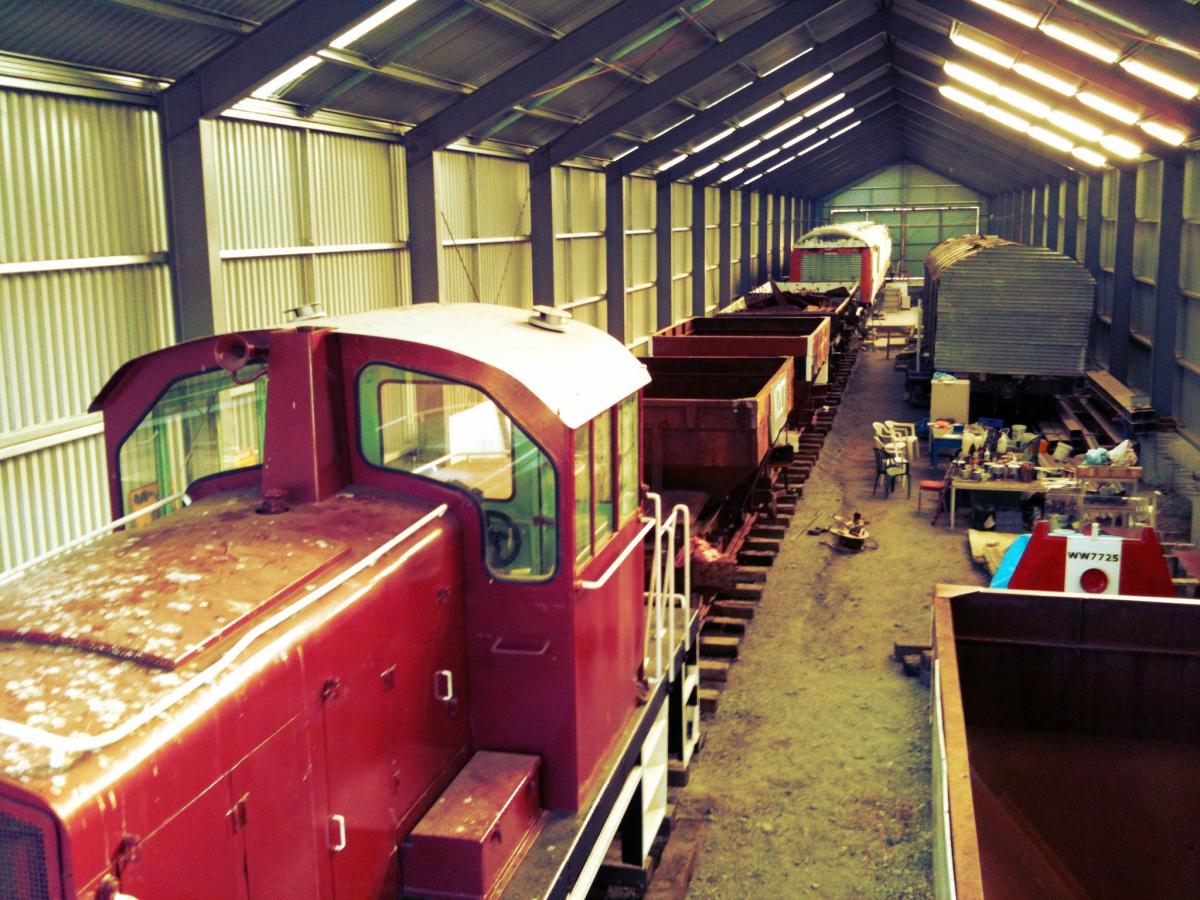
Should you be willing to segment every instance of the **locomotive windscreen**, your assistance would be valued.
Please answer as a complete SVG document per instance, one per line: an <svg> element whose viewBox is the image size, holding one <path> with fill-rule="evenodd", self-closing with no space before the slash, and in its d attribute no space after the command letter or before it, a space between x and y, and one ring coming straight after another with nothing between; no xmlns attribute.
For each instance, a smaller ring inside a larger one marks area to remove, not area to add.
<svg viewBox="0 0 1200 900"><path fill-rule="evenodd" d="M0 896L33 900L49 900L52 896L45 849L46 835L43 829L27 819L14 816L4 809L0 809Z"/></svg>

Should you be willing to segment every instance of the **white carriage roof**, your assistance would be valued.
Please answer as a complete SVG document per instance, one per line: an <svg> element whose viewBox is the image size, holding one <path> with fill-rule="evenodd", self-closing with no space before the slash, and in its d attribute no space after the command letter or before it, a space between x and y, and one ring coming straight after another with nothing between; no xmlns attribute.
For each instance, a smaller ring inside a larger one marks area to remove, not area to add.
<svg viewBox="0 0 1200 900"><path fill-rule="evenodd" d="M650 382L646 367L616 339L589 325L567 320L561 333L530 324L531 311L495 305L427 303L336 317L321 322L346 333L408 341L452 351L506 372L529 389L569 428L579 427Z"/></svg>

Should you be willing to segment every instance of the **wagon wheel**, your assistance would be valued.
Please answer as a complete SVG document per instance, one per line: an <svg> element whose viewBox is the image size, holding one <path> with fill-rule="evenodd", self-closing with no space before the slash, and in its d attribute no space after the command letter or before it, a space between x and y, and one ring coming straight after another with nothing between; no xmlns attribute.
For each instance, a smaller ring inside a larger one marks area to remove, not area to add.
<svg viewBox="0 0 1200 900"><path fill-rule="evenodd" d="M514 562L520 553L522 546L522 540L520 530L506 513L494 509L485 511L486 542L490 551L492 564L500 569L506 567Z"/></svg>

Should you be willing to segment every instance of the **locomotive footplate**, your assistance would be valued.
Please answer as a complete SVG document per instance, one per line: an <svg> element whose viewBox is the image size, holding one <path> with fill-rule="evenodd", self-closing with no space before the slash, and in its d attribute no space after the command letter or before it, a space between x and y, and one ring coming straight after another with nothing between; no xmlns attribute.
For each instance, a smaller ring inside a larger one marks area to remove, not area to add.
<svg viewBox="0 0 1200 900"><path fill-rule="evenodd" d="M552 812L507 886L506 895L524 898L563 898L574 892L582 896L591 882L611 843L616 829L635 810L640 784L639 758L648 735L661 716L673 690L684 690L686 680L678 674L673 682L665 677L651 687L645 702L639 709L624 738L610 754L602 769L606 775L590 802L574 813ZM681 623L672 639L676 672L688 656ZM696 647L699 633L699 616L694 611L687 625L691 646Z"/></svg>

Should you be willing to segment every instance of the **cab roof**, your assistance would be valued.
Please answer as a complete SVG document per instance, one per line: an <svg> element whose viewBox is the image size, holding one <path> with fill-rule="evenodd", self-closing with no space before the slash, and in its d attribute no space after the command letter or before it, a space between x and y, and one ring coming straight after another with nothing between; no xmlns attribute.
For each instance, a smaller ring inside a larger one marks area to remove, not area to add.
<svg viewBox="0 0 1200 900"><path fill-rule="evenodd" d="M569 428L578 428L651 381L645 366L618 341L595 327L571 320L563 322L561 332L531 324L531 311L495 305L430 303L406 307L398 307L323 319L312 322L347 334L406 341L455 352L505 372L528 388Z"/></svg>

